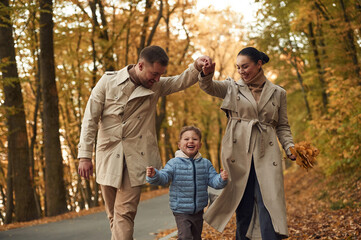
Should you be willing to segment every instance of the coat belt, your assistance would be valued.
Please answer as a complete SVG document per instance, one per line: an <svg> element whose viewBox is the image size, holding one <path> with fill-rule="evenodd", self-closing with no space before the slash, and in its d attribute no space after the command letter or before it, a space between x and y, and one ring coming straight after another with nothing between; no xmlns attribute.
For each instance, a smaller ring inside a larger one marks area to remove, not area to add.
<svg viewBox="0 0 361 240"><path fill-rule="evenodd" d="M261 122L257 119L248 119L237 117L230 117L230 121L231 120L237 121L236 122L233 127L232 132L234 134L237 123L243 121L248 122L248 124L246 132L246 137L247 141L246 144L246 148L248 153L250 152L251 144L251 138L253 126L256 126L257 128L260 132L260 137L259 141L260 145L260 157L263 157L265 154L265 142L263 134L263 132L267 131L267 126L274 127L273 125L269 123ZM233 135L232 135L232 139L233 139Z"/></svg>

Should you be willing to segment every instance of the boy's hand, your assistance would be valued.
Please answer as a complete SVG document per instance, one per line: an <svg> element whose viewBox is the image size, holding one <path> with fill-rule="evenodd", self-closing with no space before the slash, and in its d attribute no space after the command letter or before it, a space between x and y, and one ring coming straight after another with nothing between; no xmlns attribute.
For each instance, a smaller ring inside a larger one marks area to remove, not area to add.
<svg viewBox="0 0 361 240"><path fill-rule="evenodd" d="M224 181L228 180L228 172L225 170L221 169L221 177Z"/></svg>
<svg viewBox="0 0 361 240"><path fill-rule="evenodd" d="M147 169L146 173L148 177L154 177L155 173L156 173L154 168L151 166L149 167L147 167Z"/></svg>

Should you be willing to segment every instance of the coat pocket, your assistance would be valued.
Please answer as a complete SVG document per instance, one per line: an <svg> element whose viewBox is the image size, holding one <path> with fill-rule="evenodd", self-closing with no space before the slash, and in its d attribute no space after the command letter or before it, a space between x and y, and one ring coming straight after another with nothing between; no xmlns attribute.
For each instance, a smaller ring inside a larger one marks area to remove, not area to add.
<svg viewBox="0 0 361 240"><path fill-rule="evenodd" d="M103 151L109 148L115 143L119 141L119 140L113 137L109 137L111 138L98 139L97 146L97 151Z"/></svg>

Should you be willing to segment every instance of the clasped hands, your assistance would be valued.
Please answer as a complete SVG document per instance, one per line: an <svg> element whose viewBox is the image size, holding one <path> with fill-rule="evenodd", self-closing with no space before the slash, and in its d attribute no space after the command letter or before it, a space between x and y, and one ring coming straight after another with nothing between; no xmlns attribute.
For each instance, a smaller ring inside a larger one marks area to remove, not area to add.
<svg viewBox="0 0 361 240"><path fill-rule="evenodd" d="M214 72L215 70L215 64L210 57L206 56L202 56L198 58L197 58L195 62L195 67L198 71L202 71L204 75L208 75Z"/></svg>

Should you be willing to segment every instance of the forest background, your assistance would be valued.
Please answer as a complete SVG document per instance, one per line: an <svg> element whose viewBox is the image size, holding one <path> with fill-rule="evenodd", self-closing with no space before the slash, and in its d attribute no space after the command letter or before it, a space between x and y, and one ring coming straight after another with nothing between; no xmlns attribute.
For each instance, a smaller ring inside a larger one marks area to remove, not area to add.
<svg viewBox="0 0 361 240"><path fill-rule="evenodd" d="M238 80L235 62L237 54L243 47L254 46L269 55L271 60L264 67L269 79L287 90L289 122L296 142L308 141L320 150L317 167L324 178L339 184L349 184L349 192L357 190L356 184L361 178L361 95L360 57L361 37L361 0L254 0L259 8L254 22L246 22L235 7L198 9L196 0L55 0L0 0L0 74L1 80L0 101L0 225L20 221L27 221L47 216L54 216L65 212L91 208L102 204L100 190L94 179L82 180L77 173L77 147L84 109L92 88L105 71L118 70L129 64L136 63L140 49L150 45L161 45L171 57L166 76L179 74L201 54L209 55L217 63L215 79L223 80L228 76ZM156 125L163 164L172 157L176 149L179 130L182 126L192 124L201 128L204 135L201 153L213 162L216 169L220 169L220 147L227 119L220 109L221 100L210 96L201 91L197 84L189 89L160 99L157 110ZM331 199L339 207L359 207L359 200L352 199L352 193L350 199ZM294 162L284 161L285 169L297 168Z"/></svg>

